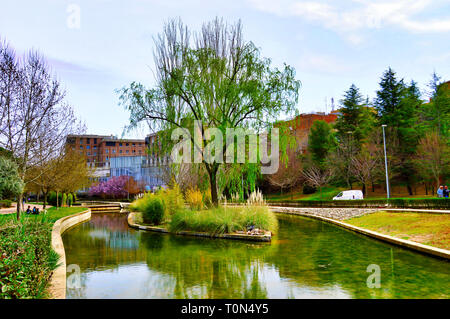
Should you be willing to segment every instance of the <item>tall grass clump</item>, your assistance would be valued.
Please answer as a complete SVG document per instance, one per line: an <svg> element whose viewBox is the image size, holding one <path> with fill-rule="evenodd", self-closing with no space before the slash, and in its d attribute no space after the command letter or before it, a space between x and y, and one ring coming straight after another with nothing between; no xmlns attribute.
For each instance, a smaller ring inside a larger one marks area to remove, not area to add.
<svg viewBox="0 0 450 319"><path fill-rule="evenodd" d="M198 189L194 188L190 188L186 191L185 198L186 196L186 201L190 208L194 210L198 210L202 209L204 205L203 200L203 196L201 192Z"/></svg>
<svg viewBox="0 0 450 319"><path fill-rule="evenodd" d="M183 195L179 186L177 183L173 182L171 187L166 189L162 189L157 192L157 196L164 202L166 216L168 217L174 214L178 210L183 209L185 205Z"/></svg>
<svg viewBox="0 0 450 319"><path fill-rule="evenodd" d="M256 207L219 207L207 210L196 211L187 209L178 211L173 215L168 228L173 232L183 231L189 231L206 232L212 234L217 234L230 233L238 231L245 231L251 226L272 232L276 232L278 228L278 223L274 214L265 206L260 206Z"/></svg>

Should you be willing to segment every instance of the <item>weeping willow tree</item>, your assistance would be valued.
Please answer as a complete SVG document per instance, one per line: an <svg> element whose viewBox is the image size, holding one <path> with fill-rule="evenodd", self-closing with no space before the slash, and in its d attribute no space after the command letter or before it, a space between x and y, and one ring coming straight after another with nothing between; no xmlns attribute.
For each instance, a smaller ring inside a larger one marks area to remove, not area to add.
<svg viewBox="0 0 450 319"><path fill-rule="evenodd" d="M194 129L193 123L199 123L202 135L208 128L216 128L225 135L227 128L240 128L258 132L268 129L280 114L287 115L294 113L301 81L295 80L295 70L286 64L280 69L271 66L271 59L260 57L260 50L251 42L243 41L241 21L229 26L220 19L216 19L204 24L199 32L192 32L179 19L169 21L164 27L163 32L154 38L155 46L154 53L156 84L153 88L146 88L143 84L134 82L120 91L120 102L130 113L130 130L146 122L151 131L159 133L161 151L169 153L175 143L171 140L172 132L176 129L181 128L192 133ZM213 204L218 204L217 174L224 161L216 160L211 162L202 157L200 161L208 173ZM204 146L204 140L197 140L189 134L194 148L202 150ZM222 154L214 154L216 159L224 159L229 144L224 142Z"/></svg>

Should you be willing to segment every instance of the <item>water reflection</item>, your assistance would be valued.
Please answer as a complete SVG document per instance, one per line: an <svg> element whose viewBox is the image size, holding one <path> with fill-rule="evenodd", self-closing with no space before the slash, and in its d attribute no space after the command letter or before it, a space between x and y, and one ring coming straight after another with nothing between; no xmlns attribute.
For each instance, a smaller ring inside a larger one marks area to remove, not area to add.
<svg viewBox="0 0 450 319"><path fill-rule="evenodd" d="M280 226L279 234L271 244L178 236L140 231L129 228L126 223L126 215L122 214L92 214L92 220L66 232L63 237L66 250L67 264L78 264L82 272L82 289L68 289L67 298L445 298L449 298L449 268L447 262L428 257L370 239L319 221L295 216L279 216ZM366 270L369 264L378 264L381 269L381 289L367 288L366 281L370 274Z"/></svg>

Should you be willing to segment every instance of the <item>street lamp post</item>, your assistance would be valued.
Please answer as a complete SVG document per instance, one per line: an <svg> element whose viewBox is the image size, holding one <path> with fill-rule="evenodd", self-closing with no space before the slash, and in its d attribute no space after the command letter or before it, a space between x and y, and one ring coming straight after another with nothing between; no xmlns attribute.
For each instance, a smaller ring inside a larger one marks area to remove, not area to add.
<svg viewBox="0 0 450 319"><path fill-rule="evenodd" d="M387 198L388 200L390 197L389 181L388 174L387 157L386 147L385 134L385 127L388 126L384 124L382 125L383 135L384 150L385 160L385 166L386 180Z"/></svg>

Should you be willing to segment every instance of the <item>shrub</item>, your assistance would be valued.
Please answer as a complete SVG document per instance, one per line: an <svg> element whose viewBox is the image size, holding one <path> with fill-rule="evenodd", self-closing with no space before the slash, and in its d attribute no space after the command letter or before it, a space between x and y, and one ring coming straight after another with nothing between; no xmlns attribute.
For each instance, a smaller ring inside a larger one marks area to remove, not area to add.
<svg viewBox="0 0 450 319"><path fill-rule="evenodd" d="M158 192L158 194L163 201L165 207L166 215L169 216L173 215L176 211L184 208L184 199L179 186L177 185L179 184L174 183L172 187L162 191Z"/></svg>
<svg viewBox="0 0 450 319"><path fill-rule="evenodd" d="M10 208L12 205L12 201L10 200L0 200L0 208L2 207L6 208Z"/></svg>
<svg viewBox="0 0 450 319"><path fill-rule="evenodd" d="M48 197L48 202L51 206L55 206L55 208L57 204L56 193L57 192L50 192L49 196ZM62 195L60 192L58 195L58 205L61 206L62 202Z"/></svg>
<svg viewBox="0 0 450 319"><path fill-rule="evenodd" d="M188 205L189 205L191 209L199 210L203 208L203 198L202 194L198 189L190 188L186 191L186 201Z"/></svg>
<svg viewBox="0 0 450 319"><path fill-rule="evenodd" d="M67 205L67 195L65 192L62 196L62 199L61 206L64 207Z"/></svg>
<svg viewBox="0 0 450 319"><path fill-rule="evenodd" d="M143 221L146 223L158 225L163 221L165 208L162 200L157 196L154 195L146 197L142 204L142 213Z"/></svg>
<svg viewBox="0 0 450 319"><path fill-rule="evenodd" d="M59 255L51 249L51 235L52 224L47 221L27 218L21 218L20 222L14 221L7 227L0 229L0 299L21 298L43 298L47 297L47 286L49 276L52 270L56 268Z"/></svg>
<svg viewBox="0 0 450 319"><path fill-rule="evenodd" d="M303 186L302 193L306 195L307 194L312 194L316 192L317 190L316 188L307 184L306 184Z"/></svg>
<svg viewBox="0 0 450 319"><path fill-rule="evenodd" d="M70 192L67 197L67 203L70 208L73 204L73 196Z"/></svg>
<svg viewBox="0 0 450 319"><path fill-rule="evenodd" d="M211 193L211 189L209 189L204 192L202 198L204 204L207 208L211 208L213 206Z"/></svg>

